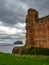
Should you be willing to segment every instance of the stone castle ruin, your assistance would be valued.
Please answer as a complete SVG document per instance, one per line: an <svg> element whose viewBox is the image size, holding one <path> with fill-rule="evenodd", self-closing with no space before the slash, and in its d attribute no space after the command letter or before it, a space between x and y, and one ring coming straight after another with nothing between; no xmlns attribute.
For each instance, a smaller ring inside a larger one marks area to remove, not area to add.
<svg viewBox="0 0 49 65"><path fill-rule="evenodd" d="M19 48L14 47L12 51L12 53L16 54L20 54L26 52L24 51L28 50L33 47L44 48L49 48L49 15L41 18L39 18L39 14L38 11L37 11L34 9L30 8L29 10L28 8L28 13L26 17L26 46L24 48L22 47L23 48L19 47L21 48L17 47Z"/></svg>
<svg viewBox="0 0 49 65"><path fill-rule="evenodd" d="M28 13L26 17L26 47L28 48L35 47L48 48L49 48L49 15L41 18L39 18L39 14L38 11L37 11L34 9L30 8L29 10L28 8Z"/></svg>

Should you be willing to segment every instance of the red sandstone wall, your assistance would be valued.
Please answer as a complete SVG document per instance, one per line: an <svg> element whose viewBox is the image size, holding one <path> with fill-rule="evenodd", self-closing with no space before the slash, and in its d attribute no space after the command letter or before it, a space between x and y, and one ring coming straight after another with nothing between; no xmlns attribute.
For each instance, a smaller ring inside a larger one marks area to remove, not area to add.
<svg viewBox="0 0 49 65"><path fill-rule="evenodd" d="M26 18L26 45L29 49L31 46L34 46L35 47L49 48L49 16L47 17L40 18L40 19L38 18L38 19L36 18L38 15L36 15L37 12L36 13L33 11L30 12L30 15L27 15L27 18ZM35 15L33 15L34 13ZM32 9L31 9L32 10ZM33 12L33 13L32 12Z"/></svg>

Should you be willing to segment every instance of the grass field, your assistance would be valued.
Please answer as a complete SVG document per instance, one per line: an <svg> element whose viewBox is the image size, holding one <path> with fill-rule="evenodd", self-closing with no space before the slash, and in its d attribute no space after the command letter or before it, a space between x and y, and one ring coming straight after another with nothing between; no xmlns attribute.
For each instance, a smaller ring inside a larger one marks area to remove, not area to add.
<svg viewBox="0 0 49 65"><path fill-rule="evenodd" d="M0 53L0 65L49 65L49 56L45 56L37 55L16 55L12 54Z"/></svg>

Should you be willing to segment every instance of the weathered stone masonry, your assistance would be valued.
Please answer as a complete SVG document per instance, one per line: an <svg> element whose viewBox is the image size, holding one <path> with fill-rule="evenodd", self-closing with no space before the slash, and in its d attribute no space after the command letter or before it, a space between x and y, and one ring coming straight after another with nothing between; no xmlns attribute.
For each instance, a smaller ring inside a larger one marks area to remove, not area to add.
<svg viewBox="0 0 49 65"><path fill-rule="evenodd" d="M39 16L38 10L37 12L35 9L30 8L29 10L28 8L28 13L26 17L26 47L29 48L33 46L34 47L40 47L45 48L49 48L49 15L41 18L37 17Z"/></svg>

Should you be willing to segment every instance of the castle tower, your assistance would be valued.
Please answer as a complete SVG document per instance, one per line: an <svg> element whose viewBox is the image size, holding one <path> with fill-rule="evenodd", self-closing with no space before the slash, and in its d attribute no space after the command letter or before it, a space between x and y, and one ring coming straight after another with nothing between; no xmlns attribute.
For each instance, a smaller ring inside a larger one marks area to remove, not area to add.
<svg viewBox="0 0 49 65"><path fill-rule="evenodd" d="M26 17L26 47L29 48L33 46L34 40L33 41L34 33L33 35L34 31L33 32L34 25L38 17L38 12L34 9L30 8L29 10L28 8L28 15Z"/></svg>

